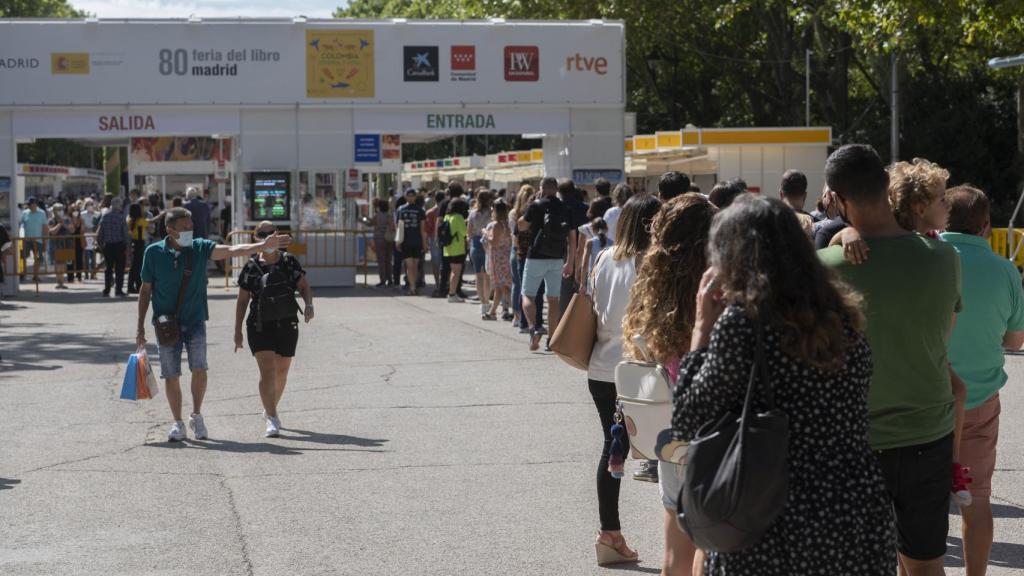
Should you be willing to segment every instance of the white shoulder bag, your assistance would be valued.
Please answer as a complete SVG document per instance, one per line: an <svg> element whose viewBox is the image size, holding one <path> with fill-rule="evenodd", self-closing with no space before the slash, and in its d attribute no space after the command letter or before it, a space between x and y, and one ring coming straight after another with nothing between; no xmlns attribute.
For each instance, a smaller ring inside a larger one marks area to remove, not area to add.
<svg viewBox="0 0 1024 576"><path fill-rule="evenodd" d="M642 336L635 336L634 342L647 358L647 361L625 360L617 365L615 372L617 399L632 451L642 459L663 461L680 465L685 462L688 443L672 439L673 384L667 370L661 365L651 360Z"/></svg>

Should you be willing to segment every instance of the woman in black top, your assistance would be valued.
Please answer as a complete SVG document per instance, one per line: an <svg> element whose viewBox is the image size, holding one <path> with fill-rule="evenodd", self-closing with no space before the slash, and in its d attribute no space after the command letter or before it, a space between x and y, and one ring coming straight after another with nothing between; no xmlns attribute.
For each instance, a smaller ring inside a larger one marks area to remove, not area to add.
<svg viewBox="0 0 1024 576"><path fill-rule="evenodd" d="M704 425L741 412L760 331L775 404L789 419L788 459L789 489L785 507L756 545L737 553L708 552L703 569L707 576L838 575L888 576L897 572L896 537L892 508L877 458L869 446L867 394L872 374L871 352L866 339L859 297L818 260L792 210L779 200L744 194L714 219L709 242L710 267L701 282L689 353L682 360L675 396L673 427L677 439L690 441ZM752 409L763 410L766 405L763 391L755 393Z"/></svg>
<svg viewBox="0 0 1024 576"><path fill-rule="evenodd" d="M266 437L279 437L281 425L277 409L286 385L288 372L297 347L298 333L298 307L294 299L294 291L299 291L305 303L304 316L306 324L314 318L311 288L305 276L305 272L295 257L282 251L254 254L241 271L238 278L239 292L236 308L235 339L235 352L243 346L242 323L247 307L249 311L246 325L250 350L256 359L260 373L259 391L265 409ZM254 239L261 240L276 233L276 228L271 222L263 221L256 227ZM280 295L277 304L271 304L271 292Z"/></svg>

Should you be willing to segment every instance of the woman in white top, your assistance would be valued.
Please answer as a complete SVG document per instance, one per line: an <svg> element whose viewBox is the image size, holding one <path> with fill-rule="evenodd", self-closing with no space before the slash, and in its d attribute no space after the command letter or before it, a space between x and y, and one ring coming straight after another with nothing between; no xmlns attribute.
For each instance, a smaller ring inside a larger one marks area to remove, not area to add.
<svg viewBox="0 0 1024 576"><path fill-rule="evenodd" d="M604 443L597 473L598 498L601 527L596 544L598 565L638 561L638 554L628 547L620 530L618 507L620 480L611 475L608 466L612 438L610 430L616 408L616 391L613 372L623 356L622 322L629 302L630 291L636 277L637 261L649 247L651 222L660 209L660 202L652 196L645 195L630 199L623 208L620 221L618 241L615 246L602 252L597 260L590 278L590 292L593 298L597 322L596 340L590 360L588 375L589 387L600 417Z"/></svg>

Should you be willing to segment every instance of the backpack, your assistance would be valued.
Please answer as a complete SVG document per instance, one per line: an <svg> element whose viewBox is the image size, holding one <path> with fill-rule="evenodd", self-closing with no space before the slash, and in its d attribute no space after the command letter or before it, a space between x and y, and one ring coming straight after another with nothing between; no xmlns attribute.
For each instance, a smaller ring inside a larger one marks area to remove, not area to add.
<svg viewBox="0 0 1024 576"><path fill-rule="evenodd" d="M561 210L556 210L550 204L544 215L544 222L534 241L534 249L537 254L553 258L560 258L565 255L567 240L571 226L568 216Z"/></svg>
<svg viewBox="0 0 1024 576"><path fill-rule="evenodd" d="M454 239L452 235L449 219L445 218L439 223L438 230L438 234L439 244L443 247L450 245Z"/></svg>
<svg viewBox="0 0 1024 576"><path fill-rule="evenodd" d="M260 290L257 302L257 326L261 329L263 324L266 323L295 318L299 310L294 294L295 290L292 284L277 265L267 271L258 263L259 269L263 273L259 281Z"/></svg>
<svg viewBox="0 0 1024 576"><path fill-rule="evenodd" d="M688 444L672 440L673 385L667 370L656 362L628 360L619 363L615 370L615 380L617 399L632 451L647 460L660 460L675 464L683 464L686 459ZM641 350L646 350L641 337L637 336L634 340Z"/></svg>

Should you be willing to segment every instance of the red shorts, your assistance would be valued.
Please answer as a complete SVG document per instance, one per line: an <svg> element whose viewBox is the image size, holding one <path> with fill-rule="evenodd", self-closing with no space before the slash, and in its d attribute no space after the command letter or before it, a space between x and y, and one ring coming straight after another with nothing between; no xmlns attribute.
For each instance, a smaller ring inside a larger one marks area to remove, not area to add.
<svg viewBox="0 0 1024 576"><path fill-rule="evenodd" d="M996 463L997 445L999 429L999 417L1001 410L999 395L997 394L979 406L966 412L963 430L960 442L960 464L970 469L969 475L974 479L969 486L972 496L989 498L991 494L991 481Z"/></svg>

